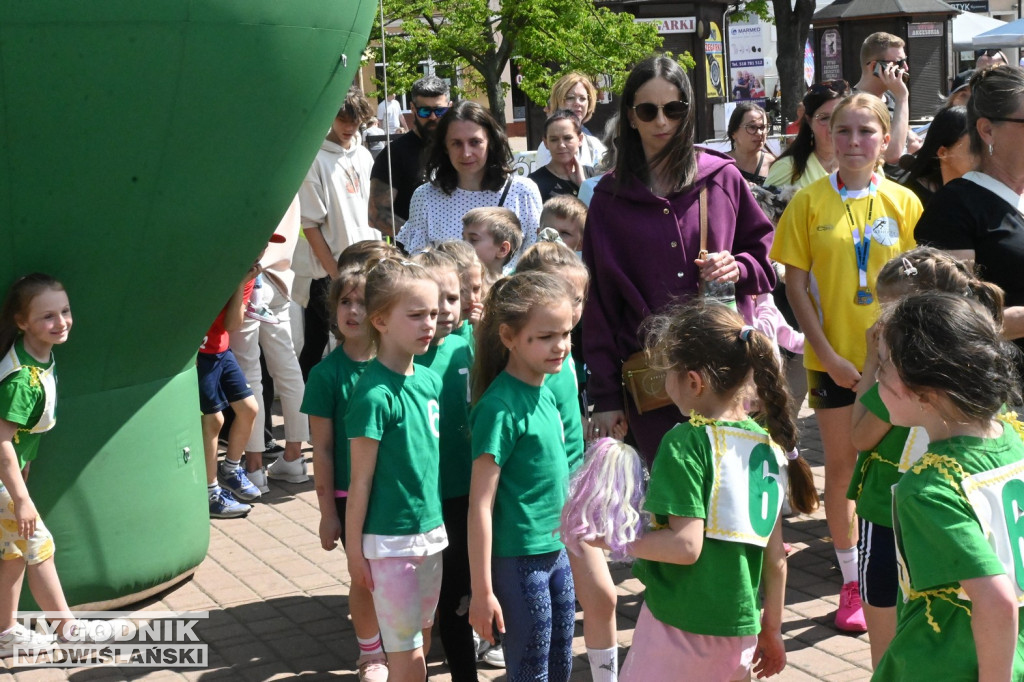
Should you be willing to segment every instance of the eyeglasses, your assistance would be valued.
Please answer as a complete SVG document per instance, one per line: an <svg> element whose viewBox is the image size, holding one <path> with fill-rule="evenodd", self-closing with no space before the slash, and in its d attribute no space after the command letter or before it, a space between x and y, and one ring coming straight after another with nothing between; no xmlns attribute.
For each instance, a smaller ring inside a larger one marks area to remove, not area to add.
<svg viewBox="0 0 1024 682"><path fill-rule="evenodd" d="M451 107L431 107L419 106L415 108L418 117L423 118L429 118L432 113L438 118L444 117L445 112L446 114Z"/></svg>
<svg viewBox="0 0 1024 682"><path fill-rule="evenodd" d="M1003 122L1024 123L1024 118L998 117L982 116L992 122Z"/></svg>
<svg viewBox="0 0 1024 682"><path fill-rule="evenodd" d="M663 105L656 105L652 103L642 103L631 107L638 119L643 122L652 122L657 116L660 110L663 112L665 117L670 120L680 120L685 117L688 110L688 103L681 100L669 102Z"/></svg>
<svg viewBox="0 0 1024 682"><path fill-rule="evenodd" d="M765 132L766 128L765 124L758 125L751 123L743 125L743 128L750 134L755 135L759 135Z"/></svg>
<svg viewBox="0 0 1024 682"><path fill-rule="evenodd" d="M837 79L813 85L808 89L806 94L811 95L824 95L829 93L841 96L847 92L850 87L848 82L842 79Z"/></svg>

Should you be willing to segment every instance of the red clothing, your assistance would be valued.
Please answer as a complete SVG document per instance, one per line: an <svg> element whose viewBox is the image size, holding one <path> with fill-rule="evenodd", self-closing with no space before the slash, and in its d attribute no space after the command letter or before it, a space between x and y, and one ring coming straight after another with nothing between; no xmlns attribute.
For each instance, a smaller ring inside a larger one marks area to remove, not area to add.
<svg viewBox="0 0 1024 682"><path fill-rule="evenodd" d="M205 335L199 348L199 352L209 354L219 354L229 349L229 333L224 327L224 321L227 305L226 303ZM243 301L243 305L247 305L251 297L254 288L255 280L251 280L244 285Z"/></svg>

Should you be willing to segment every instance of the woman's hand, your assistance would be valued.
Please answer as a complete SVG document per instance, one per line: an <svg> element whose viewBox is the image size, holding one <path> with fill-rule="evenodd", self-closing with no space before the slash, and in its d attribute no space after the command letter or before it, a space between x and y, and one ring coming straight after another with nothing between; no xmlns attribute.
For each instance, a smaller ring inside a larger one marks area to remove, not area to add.
<svg viewBox="0 0 1024 682"><path fill-rule="evenodd" d="M694 262L700 269L700 276L702 280L707 281L738 282L740 275L740 268L732 254L728 251L719 251L721 252L709 253L705 259L697 258Z"/></svg>
<svg viewBox="0 0 1024 682"><path fill-rule="evenodd" d="M563 167L563 171L567 176L570 181L574 183L577 187L581 186L585 179L583 168L576 157L573 157L572 160Z"/></svg>
<svg viewBox="0 0 1024 682"><path fill-rule="evenodd" d="M603 437L610 437L620 440L624 439L628 431L628 424L625 412L621 410L597 412L591 416L587 441L593 441Z"/></svg>
<svg viewBox="0 0 1024 682"><path fill-rule="evenodd" d="M504 633L505 629L502 610L498 601L493 593L482 595L472 593L469 611L469 621L475 632L483 639L494 645L496 640L492 625L496 623L498 632Z"/></svg>

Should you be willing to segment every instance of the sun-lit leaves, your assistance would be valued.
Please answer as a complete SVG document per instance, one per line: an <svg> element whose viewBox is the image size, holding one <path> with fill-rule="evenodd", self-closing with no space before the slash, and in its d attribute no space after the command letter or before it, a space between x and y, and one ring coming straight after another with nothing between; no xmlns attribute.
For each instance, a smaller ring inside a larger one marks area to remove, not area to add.
<svg viewBox="0 0 1024 682"><path fill-rule="evenodd" d="M520 86L529 98L541 106L547 102L551 84L563 73L575 70L610 77L612 91L620 91L630 66L660 47L662 41L652 24L634 23L632 15L595 7L591 0L384 0L389 91L407 91L422 72L420 63L429 56L438 66L439 75L451 77L456 96L486 94L491 110L502 120L505 88L502 77L511 60L515 62L521 76ZM370 44L376 60L381 61L379 39ZM677 58L692 67L693 61L688 53ZM379 16L373 35L380 36Z"/></svg>

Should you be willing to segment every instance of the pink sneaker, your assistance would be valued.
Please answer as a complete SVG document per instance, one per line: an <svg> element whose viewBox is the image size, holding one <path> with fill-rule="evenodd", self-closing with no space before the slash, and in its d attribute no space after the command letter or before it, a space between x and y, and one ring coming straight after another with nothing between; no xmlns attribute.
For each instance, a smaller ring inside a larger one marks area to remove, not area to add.
<svg viewBox="0 0 1024 682"><path fill-rule="evenodd" d="M849 632L866 632L867 628L859 591L859 581L852 581L844 584L841 589L839 599L839 605L836 615L835 624L838 629Z"/></svg>
<svg viewBox="0 0 1024 682"><path fill-rule="evenodd" d="M359 682L387 682L389 673L386 657L382 654L372 654L370 655L362 656L357 660L358 676Z"/></svg>

